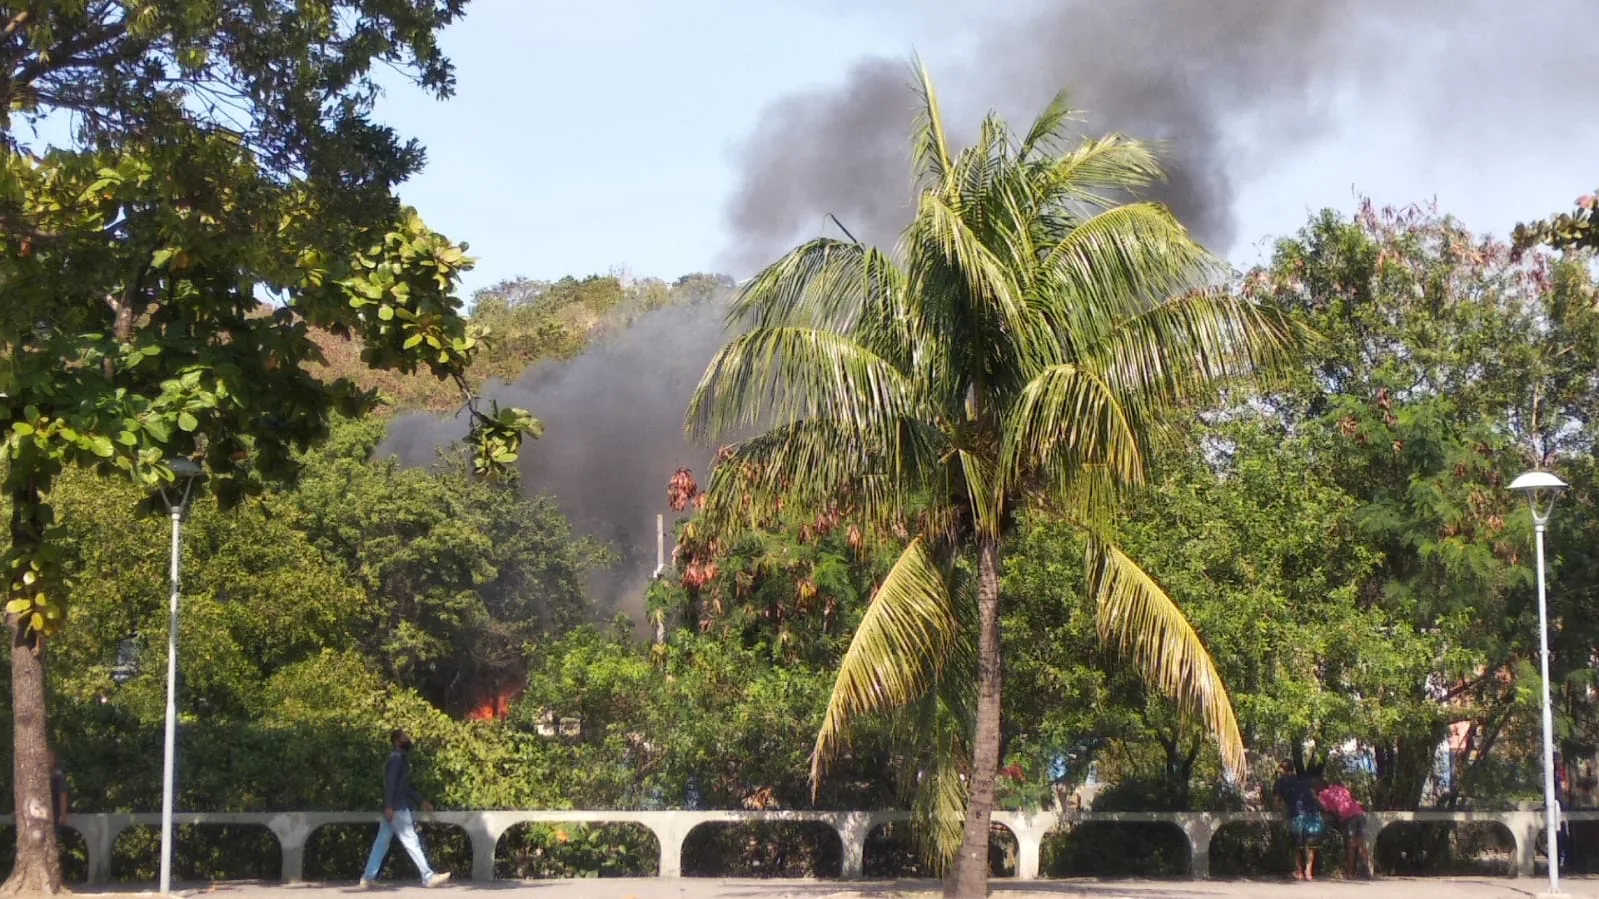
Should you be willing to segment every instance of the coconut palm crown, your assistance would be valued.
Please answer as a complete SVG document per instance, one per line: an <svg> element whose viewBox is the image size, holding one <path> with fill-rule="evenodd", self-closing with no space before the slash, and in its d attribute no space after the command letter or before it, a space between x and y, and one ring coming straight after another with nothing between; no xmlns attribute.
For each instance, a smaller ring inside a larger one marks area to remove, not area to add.
<svg viewBox="0 0 1599 899"><path fill-rule="evenodd" d="M713 471L703 514L712 529L773 520L779 512L841 512L863 525L903 535L904 550L879 586L842 660L813 752L813 781L822 778L856 718L949 695L950 673L970 672L964 744L971 758L960 777L934 776L933 829L954 868L946 884L950 895L983 895L1000 744L1002 549L1017 512L1043 506L1081 526L1089 549L1089 587L1102 637L1215 736L1224 766L1241 775L1245 757L1233 709L1212 659L1173 599L1113 542L1111 523L1119 499L1142 483L1163 416L1201 400L1239 376L1272 368L1286 359L1296 339L1282 316L1221 289L1225 271L1161 204L1133 200L1162 174L1149 148L1125 136L1079 137L1063 93L1019 136L992 113L969 148L953 151L929 75L919 69L919 116L912 138L915 211L892 253L850 240L816 239L794 248L742 287L727 318L736 335L713 357L694 395L685 421L689 435L715 442L730 434L759 432L725 449ZM975 594L974 614L962 613L962 594Z"/></svg>

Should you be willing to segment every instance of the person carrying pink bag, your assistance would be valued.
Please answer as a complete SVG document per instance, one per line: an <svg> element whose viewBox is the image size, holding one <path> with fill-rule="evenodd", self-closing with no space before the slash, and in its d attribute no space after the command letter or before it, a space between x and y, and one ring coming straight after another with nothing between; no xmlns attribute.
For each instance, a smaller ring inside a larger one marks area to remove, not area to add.
<svg viewBox="0 0 1599 899"><path fill-rule="evenodd" d="M1346 845L1346 877L1354 878L1358 860L1364 858L1367 870L1374 874L1366 838L1366 811L1344 784L1324 784L1317 794L1318 801L1344 832Z"/></svg>

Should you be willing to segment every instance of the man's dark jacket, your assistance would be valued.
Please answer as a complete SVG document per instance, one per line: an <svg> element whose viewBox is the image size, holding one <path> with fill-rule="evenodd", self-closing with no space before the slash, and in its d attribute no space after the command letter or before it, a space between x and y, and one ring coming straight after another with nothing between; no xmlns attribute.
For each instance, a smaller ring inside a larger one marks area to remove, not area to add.
<svg viewBox="0 0 1599 899"><path fill-rule="evenodd" d="M413 810L421 806L421 799L411 782L409 761L406 753L396 749L388 756L385 771L384 805L386 809L401 810Z"/></svg>

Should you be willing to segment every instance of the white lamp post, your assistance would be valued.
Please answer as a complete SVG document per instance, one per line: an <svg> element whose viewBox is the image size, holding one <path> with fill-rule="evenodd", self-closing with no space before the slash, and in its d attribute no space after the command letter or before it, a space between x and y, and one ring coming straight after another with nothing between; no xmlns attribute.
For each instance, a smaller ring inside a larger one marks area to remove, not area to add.
<svg viewBox="0 0 1599 899"><path fill-rule="evenodd" d="M1545 586L1544 537L1547 523L1557 496L1567 485L1552 473L1541 471L1532 471L1520 475L1509 485L1509 489L1524 492L1528 499L1534 525L1538 584L1538 601L1541 647L1543 745L1549 890L1550 895L1559 894L1558 851L1559 809L1555 787L1552 713L1550 690L1548 620Z"/></svg>
<svg viewBox="0 0 1599 899"><path fill-rule="evenodd" d="M175 751L177 654L179 618L181 533L182 522L188 511L190 496L194 483L203 477L203 471L197 464L185 457L168 461L175 476L173 484L161 491L168 506L172 521L171 542L169 613L169 636L165 720L160 877L159 890L161 895L169 895L172 854L172 821L174 794L174 761Z"/></svg>

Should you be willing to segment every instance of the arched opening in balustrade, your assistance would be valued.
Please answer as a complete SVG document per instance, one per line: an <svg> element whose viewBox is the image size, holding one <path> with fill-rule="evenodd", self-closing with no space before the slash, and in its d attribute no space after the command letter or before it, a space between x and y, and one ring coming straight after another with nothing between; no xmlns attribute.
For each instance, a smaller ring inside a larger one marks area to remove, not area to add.
<svg viewBox="0 0 1599 899"><path fill-rule="evenodd" d="M1534 861L1534 876L1546 878L1548 870L1548 848L1546 840L1547 828L1540 825L1536 830L1533 847ZM1568 825L1560 834L1557 848L1561 856L1560 870L1562 877L1573 872L1570 865L1570 830Z"/></svg>
<svg viewBox="0 0 1599 899"><path fill-rule="evenodd" d="M58 830L57 840L64 881L68 883L83 883L87 881L88 873L87 844L83 836L70 826ZM0 869L7 877L14 866L16 851L16 836L15 827L11 825L0 825Z"/></svg>
<svg viewBox="0 0 1599 899"><path fill-rule="evenodd" d="M277 881L281 876L281 849L276 835L263 824L203 824L174 824L173 835L172 878L174 883L255 880ZM150 883L158 880L161 854L160 827L136 824L124 829L114 839L110 873L112 880L123 883Z"/></svg>
<svg viewBox="0 0 1599 899"><path fill-rule="evenodd" d="M1496 821L1457 822L1453 821L1395 821L1386 825L1374 836L1373 861L1378 873L1405 875L1481 875L1508 876L1515 870L1515 839L1508 827ZM1539 844L1541 857L1542 836L1540 831Z"/></svg>
<svg viewBox="0 0 1599 899"><path fill-rule="evenodd" d="M525 822L513 826L500 837L496 847L495 878L509 880L528 879L601 877L653 877L659 874L660 845L656 835L646 825L630 822L606 823L563 823Z"/></svg>
<svg viewBox="0 0 1599 899"><path fill-rule="evenodd" d="M1019 843L1013 831L1005 825L993 821L990 826L989 845L989 853L990 873L991 877L1008 878L1016 877L1019 869Z"/></svg>
<svg viewBox="0 0 1599 899"><path fill-rule="evenodd" d="M744 822L704 822L693 828L685 838L682 848L682 873L687 877L812 878L838 878L842 876L842 842L836 829L827 823L815 821L778 821Z"/></svg>
<svg viewBox="0 0 1599 899"><path fill-rule="evenodd" d="M359 879L378 831L378 823L362 824L329 824L318 827L308 838L305 849L304 876L307 881L353 881ZM449 872L457 878L468 878L472 870L472 853L469 835L459 826L434 822L422 822L416 828L426 856L434 871ZM377 879L403 882L415 880L419 876L414 864L396 838L392 842Z"/></svg>
<svg viewBox="0 0 1599 899"><path fill-rule="evenodd" d="M864 843L863 874L869 879L924 878L937 876L935 870L927 861L911 821L897 821L877 826L868 835ZM991 827L989 855L991 877L1015 877L1017 872L1019 848L1015 834L1003 824L993 823Z"/></svg>
<svg viewBox="0 0 1599 899"><path fill-rule="evenodd" d="M1214 879L1261 877L1289 877L1294 869L1294 851L1284 825L1279 822L1245 821L1224 824L1213 833L1209 849L1209 875ZM1318 871L1328 871L1325 860L1318 858Z"/></svg>
<svg viewBox="0 0 1599 899"><path fill-rule="evenodd" d="M1178 824L1168 822L1087 821L1053 829L1045 836L1040 849L1040 877L1100 876L1105 877L1178 877L1189 873L1190 843Z"/></svg>
<svg viewBox="0 0 1599 899"><path fill-rule="evenodd" d="M1567 845L1562 852L1561 873L1584 874L1599 874L1599 821L1589 821L1585 820L1573 821L1567 820L1565 829L1567 834Z"/></svg>

